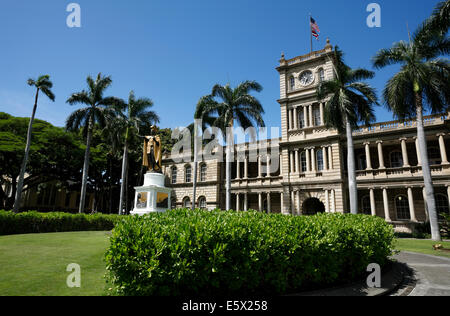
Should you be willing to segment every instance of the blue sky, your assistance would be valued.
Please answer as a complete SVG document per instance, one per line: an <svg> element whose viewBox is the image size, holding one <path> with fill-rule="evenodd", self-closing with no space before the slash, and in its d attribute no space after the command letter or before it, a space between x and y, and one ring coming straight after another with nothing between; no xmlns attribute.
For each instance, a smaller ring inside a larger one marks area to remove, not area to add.
<svg viewBox="0 0 450 316"><path fill-rule="evenodd" d="M69 95L86 87L86 76L100 73L112 76L113 84L106 94L126 98L130 90L134 90L137 96L151 97L155 104L154 110L161 116L161 127L186 126L192 119L194 109L200 97L209 93L215 83L236 85L243 80L257 80L265 89L257 95L266 110L264 118L268 126L280 126L279 91L279 77L275 68L283 51L287 59L310 52L308 14L311 13L321 28L320 42L314 41L315 49L323 48L327 37L344 50L346 61L351 67L363 67L371 69L370 58L381 48L390 47L393 42L408 39L406 24L413 30L431 13L438 0L380 0L376 1L352 0L339 1L333 0L231 0L225 1L209 0L173 1L115 0L39 0L2 0L0 15L0 110L19 116L30 116L34 99L34 91L26 83L27 78L49 73L54 84L55 104L41 97L37 117L62 127L68 115L78 107L65 104ZM372 2L380 3L382 24L381 28L368 28L366 6ZM66 7L73 1L81 6L81 28L68 28ZM380 92L397 67L391 67L380 71L370 83ZM378 121L392 120L392 115L381 106L376 112Z"/></svg>

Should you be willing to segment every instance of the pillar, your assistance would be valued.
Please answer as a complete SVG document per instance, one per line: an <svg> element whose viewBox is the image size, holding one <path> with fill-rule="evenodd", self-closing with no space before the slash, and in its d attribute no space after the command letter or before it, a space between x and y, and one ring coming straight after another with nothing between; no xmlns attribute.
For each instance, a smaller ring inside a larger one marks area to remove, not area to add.
<svg viewBox="0 0 450 316"><path fill-rule="evenodd" d="M297 108L296 106L293 110L293 114L294 128L296 131L298 128L298 121Z"/></svg>
<svg viewBox="0 0 450 316"><path fill-rule="evenodd" d="M299 149L295 150L295 171L296 173L300 173L299 162L299 150L297 150Z"/></svg>
<svg viewBox="0 0 450 316"><path fill-rule="evenodd" d="M288 109L288 130L292 130L293 129L292 120L292 114L291 109Z"/></svg>
<svg viewBox="0 0 450 316"><path fill-rule="evenodd" d="M241 159L237 158L236 165L236 179L240 179L241 178L240 167L240 160Z"/></svg>
<svg viewBox="0 0 450 316"><path fill-rule="evenodd" d="M400 141L401 141L401 145L403 161L403 168L410 167L409 162L407 150L406 140L408 139L404 138L401 138Z"/></svg>
<svg viewBox="0 0 450 316"><path fill-rule="evenodd" d="M271 213L271 194L269 191L267 194L267 212L270 213Z"/></svg>
<svg viewBox="0 0 450 316"><path fill-rule="evenodd" d="M248 179L248 164L249 162L248 157L246 154L244 161L244 178L247 179Z"/></svg>
<svg viewBox="0 0 450 316"><path fill-rule="evenodd" d="M407 188L408 198L410 213L411 221L417 222L417 218L416 218L414 202L413 196L413 192L411 187L409 187Z"/></svg>
<svg viewBox="0 0 450 316"><path fill-rule="evenodd" d="M308 116L307 106L305 106L303 107L304 115L305 127L310 127L309 123Z"/></svg>
<svg viewBox="0 0 450 316"><path fill-rule="evenodd" d="M325 125L324 122L324 104L322 103L320 103L320 118L321 126Z"/></svg>
<svg viewBox="0 0 450 316"><path fill-rule="evenodd" d="M370 188L370 198L371 212L372 216L376 216L376 209L375 198L374 189L372 188Z"/></svg>
<svg viewBox="0 0 450 316"><path fill-rule="evenodd" d="M315 152L315 148L311 148L311 166L312 172L316 172L316 165Z"/></svg>
<svg viewBox="0 0 450 316"><path fill-rule="evenodd" d="M240 195L238 192L236 195L236 211L239 211L240 209Z"/></svg>
<svg viewBox="0 0 450 316"><path fill-rule="evenodd" d="M415 141L416 151L417 159L418 163L417 166L421 166L422 164L421 158L420 147L418 137L414 137Z"/></svg>
<svg viewBox="0 0 450 316"><path fill-rule="evenodd" d="M309 105L309 126L312 127L314 126L313 115L313 105Z"/></svg>
<svg viewBox="0 0 450 316"><path fill-rule="evenodd" d="M336 212L336 206L335 195L335 191L333 188L331 191L331 212L334 213Z"/></svg>
<svg viewBox="0 0 450 316"><path fill-rule="evenodd" d="M311 172L311 164L310 153L310 149L308 148L305 149L306 160L307 168L307 172Z"/></svg>
<svg viewBox="0 0 450 316"><path fill-rule="evenodd" d="M385 167L383 151L382 143L384 142L380 141L377 141L378 155L379 163L379 167L380 169L384 169L387 167Z"/></svg>
<svg viewBox="0 0 450 316"><path fill-rule="evenodd" d="M301 211L300 198L300 191L296 191L297 199L297 214L300 215L301 215Z"/></svg>
<svg viewBox="0 0 450 316"><path fill-rule="evenodd" d="M261 178L262 176L262 165L261 156L258 156L258 177Z"/></svg>
<svg viewBox="0 0 450 316"><path fill-rule="evenodd" d="M428 207L427 202L427 198L426 191L425 187L422 188L422 192L424 203L424 209L426 217L426 222L430 221L429 220Z"/></svg>
<svg viewBox="0 0 450 316"><path fill-rule="evenodd" d="M332 146L329 146L328 149L328 158L329 166L329 170L333 170L333 161L332 150Z"/></svg>
<svg viewBox="0 0 450 316"><path fill-rule="evenodd" d="M327 171L328 169L328 162L327 147L322 147L323 154L323 158L324 170Z"/></svg>
<svg viewBox="0 0 450 316"><path fill-rule="evenodd" d="M267 155L266 160L266 177L270 177L271 175L270 160L270 155Z"/></svg>
<svg viewBox="0 0 450 316"><path fill-rule="evenodd" d="M294 173L295 168L294 165L295 161L294 160L294 152L292 151L290 151L290 173Z"/></svg>
<svg viewBox="0 0 450 316"><path fill-rule="evenodd" d="M389 222L391 221L390 215L389 204L387 189L385 188L383 188L383 200L385 216L385 220Z"/></svg>
<svg viewBox="0 0 450 316"><path fill-rule="evenodd" d="M329 190L325 190L325 209L326 213L330 213L329 200Z"/></svg>
<svg viewBox="0 0 450 316"><path fill-rule="evenodd" d="M258 207L260 212L264 211L263 210L262 197L262 193L258 193Z"/></svg>
<svg viewBox="0 0 450 316"><path fill-rule="evenodd" d="M365 142L364 144L365 148L366 162L366 170L372 170L371 156L370 153L370 144L369 142Z"/></svg>
<svg viewBox="0 0 450 316"><path fill-rule="evenodd" d="M445 146L444 134L440 133L442 134L438 134L440 150L441 156L442 164L449 164L449 163Z"/></svg>
<svg viewBox="0 0 450 316"><path fill-rule="evenodd" d="M248 211L248 193L244 193L244 211Z"/></svg>

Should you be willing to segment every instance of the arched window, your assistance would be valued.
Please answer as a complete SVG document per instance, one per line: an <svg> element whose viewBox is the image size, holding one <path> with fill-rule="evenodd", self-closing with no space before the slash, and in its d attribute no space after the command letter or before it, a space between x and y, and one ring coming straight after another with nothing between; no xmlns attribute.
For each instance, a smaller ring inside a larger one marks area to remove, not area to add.
<svg viewBox="0 0 450 316"><path fill-rule="evenodd" d="M304 150L300 155L301 167L301 171L302 173L307 172L307 164L306 153Z"/></svg>
<svg viewBox="0 0 450 316"><path fill-rule="evenodd" d="M204 182L207 181L207 166L206 164L202 164L200 167L200 182Z"/></svg>
<svg viewBox="0 0 450 316"><path fill-rule="evenodd" d="M399 151L393 151L395 152L391 152L390 156L391 168L399 168L403 167L403 157L401 152Z"/></svg>
<svg viewBox="0 0 450 316"><path fill-rule="evenodd" d="M295 79L292 75L289 79L289 90L291 91L295 90Z"/></svg>
<svg viewBox="0 0 450 316"><path fill-rule="evenodd" d="M435 147L429 147L428 150L429 165L440 165L441 163L441 157L439 148Z"/></svg>
<svg viewBox="0 0 450 316"><path fill-rule="evenodd" d="M304 113L303 109L301 108L302 109L298 114L299 129L300 128L305 128L306 126L305 120Z"/></svg>
<svg viewBox="0 0 450 316"><path fill-rule="evenodd" d="M361 200L361 209L362 213L367 215L371 215L371 209L370 196L363 196Z"/></svg>
<svg viewBox="0 0 450 316"><path fill-rule="evenodd" d="M189 165L185 167L185 182L187 183L191 183L192 181L192 169L190 165Z"/></svg>
<svg viewBox="0 0 450 316"><path fill-rule="evenodd" d="M198 200L198 206L199 208L204 210L207 209L207 205L206 198L202 196L202 198L201 196Z"/></svg>
<svg viewBox="0 0 450 316"><path fill-rule="evenodd" d="M319 78L319 82L321 82L325 81L325 73L323 68L320 68L318 72Z"/></svg>
<svg viewBox="0 0 450 316"><path fill-rule="evenodd" d="M324 169L323 151L324 150L319 149L316 154L317 165L318 171L323 171Z"/></svg>
<svg viewBox="0 0 450 316"><path fill-rule="evenodd" d="M410 220L410 212L408 199L405 195L400 195L396 197L395 202L396 211L398 220Z"/></svg>
<svg viewBox="0 0 450 316"><path fill-rule="evenodd" d="M446 195L442 194L437 194L435 199L436 201L436 208L439 218L442 218L441 214L445 214L450 215L450 208L448 199Z"/></svg>
<svg viewBox="0 0 450 316"><path fill-rule="evenodd" d="M183 200L183 207L186 208L191 208L191 202L189 197L185 197Z"/></svg>
<svg viewBox="0 0 450 316"><path fill-rule="evenodd" d="M172 184L176 184L177 182L177 169L176 167L172 167L171 172L171 182Z"/></svg>

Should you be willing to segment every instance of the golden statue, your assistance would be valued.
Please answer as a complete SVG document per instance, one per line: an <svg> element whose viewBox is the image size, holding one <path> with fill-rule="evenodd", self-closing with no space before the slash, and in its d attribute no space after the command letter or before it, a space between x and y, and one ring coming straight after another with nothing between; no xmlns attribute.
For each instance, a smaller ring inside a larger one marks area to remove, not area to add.
<svg viewBox="0 0 450 316"><path fill-rule="evenodd" d="M149 172L158 172L158 173L162 172L162 153L161 155L162 150L162 146L160 136L156 135L157 130L159 129L155 126L151 126L151 136L144 136L143 157L143 166L147 167Z"/></svg>

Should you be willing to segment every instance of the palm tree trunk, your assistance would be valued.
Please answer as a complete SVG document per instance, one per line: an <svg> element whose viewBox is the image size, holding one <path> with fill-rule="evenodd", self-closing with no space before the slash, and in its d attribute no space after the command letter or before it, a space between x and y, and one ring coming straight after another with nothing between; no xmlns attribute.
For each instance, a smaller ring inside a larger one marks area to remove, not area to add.
<svg viewBox="0 0 450 316"><path fill-rule="evenodd" d="M435 241L441 241L441 238L436 209L436 206L434 190L428 156L427 146L424 129L423 122L423 107L422 98L420 93L416 92L417 125L417 135L419 144L419 148L422 162L422 169L427 200L427 204L430 223L431 228L432 238Z"/></svg>
<svg viewBox="0 0 450 316"><path fill-rule="evenodd" d="M30 120L27 135L27 140L25 150L24 158L22 164L16 191L15 196L15 201L13 210L16 214L18 212L20 207L25 173L28 160L31 143L32 131L33 124L37 108L38 99L39 91L40 89L38 87L35 98L35 102Z"/></svg>
<svg viewBox="0 0 450 316"><path fill-rule="evenodd" d="M79 211L80 214L84 212L85 208L86 195L87 187L87 183L89 167L89 162L90 152L92 133L93 124L93 120L92 115L89 119L89 122L87 127L88 129L87 139L83 170L82 183L80 200Z"/></svg>
<svg viewBox="0 0 450 316"><path fill-rule="evenodd" d="M197 153L198 149L197 142L197 127L195 123L194 124L194 167L193 186L193 199L191 207L192 210L195 210L196 204L196 194L197 184L198 164L198 160Z"/></svg>
<svg viewBox="0 0 450 316"><path fill-rule="evenodd" d="M352 132L352 128L346 116L346 126L347 148L347 158L348 180L349 191L350 203L350 210L352 214L358 214L358 206L357 187L356 178L354 148Z"/></svg>
<svg viewBox="0 0 450 316"><path fill-rule="evenodd" d="M231 160L233 141L233 133L228 133L230 134L229 136L227 132L226 139L226 191L226 211L231 210ZM231 129L233 128L233 124L234 120L232 119L230 124L229 124Z"/></svg>
<svg viewBox="0 0 450 316"><path fill-rule="evenodd" d="M119 215L123 215L123 207L126 184L125 182L126 176L126 172L128 160L128 147L127 136L125 140L125 141L123 157L122 166L121 185L120 194L119 211ZM128 131L127 134L128 136Z"/></svg>

